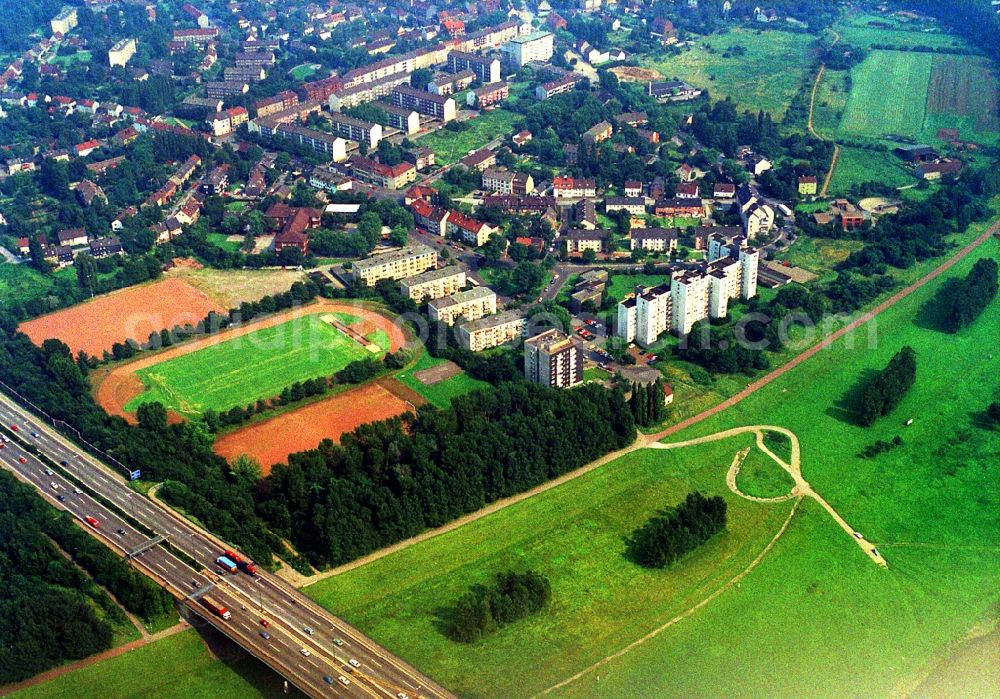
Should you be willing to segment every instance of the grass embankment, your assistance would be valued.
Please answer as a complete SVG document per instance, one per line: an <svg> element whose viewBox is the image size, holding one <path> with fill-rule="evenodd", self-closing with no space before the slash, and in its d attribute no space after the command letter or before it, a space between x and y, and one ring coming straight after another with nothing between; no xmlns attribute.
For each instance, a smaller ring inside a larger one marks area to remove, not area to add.
<svg viewBox="0 0 1000 699"><path fill-rule="evenodd" d="M921 310L947 277L965 274L980 254L999 256L993 243L878 317L871 346L867 327L853 338L845 338L734 407L676 436L678 440L761 421L786 427L798 435L803 449L803 475L847 521L879 546L890 565L887 571L874 566L820 507L806 500L784 535L756 570L696 613L557 693L584 696L626 696L638 686L654 695L890 694L917 682L949 644L956 642L997 604L1000 579L995 534L1000 528L1000 493L994 476L998 437L980 424L985 405L999 397L1000 353L991 353L1000 316L997 302L972 327L953 337L920 325ZM309 588L319 600L466 696L530 696L610 655L709 595L756 556L778 529L791 504L754 505L727 492L723 478L735 451L750 444L749 436L669 452L641 451L468 525ZM515 624L470 647L453 644L438 631L438 610L464 589L506 567L531 567L550 577L554 607L540 617ZM732 512L727 533L673 568L653 574L637 568L622 557L623 538L657 510L696 488L726 497ZM918 382L894 413L868 429L854 425L844 397L869 369L882 366L905 343L918 352ZM900 434L905 444L873 459L860 459L857 452L877 439L890 440Z"/></svg>

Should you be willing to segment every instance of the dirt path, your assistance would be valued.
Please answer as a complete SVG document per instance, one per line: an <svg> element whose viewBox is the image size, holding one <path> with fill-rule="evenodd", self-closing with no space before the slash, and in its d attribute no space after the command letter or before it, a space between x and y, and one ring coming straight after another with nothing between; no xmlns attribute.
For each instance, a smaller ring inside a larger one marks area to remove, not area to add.
<svg viewBox="0 0 1000 699"><path fill-rule="evenodd" d="M812 87L807 127L809 132L816 138L822 141L829 141L830 139L817 132L814 127L814 111L818 88L825 73L826 68L825 63L821 64ZM830 166L824 180L819 196L823 197L827 195L827 192L839 158L840 149L838 144L834 143L834 150ZM831 29L831 31L834 35L834 39L829 48L831 48L839 42L841 37L837 32Z"/></svg>
<svg viewBox="0 0 1000 699"><path fill-rule="evenodd" d="M27 688L41 684L61 676L124 654L131 651L190 628L186 622L181 622L154 634L145 634L139 639L77 661L60 666L39 674L25 681L0 687L0 696L6 696Z"/></svg>
<svg viewBox="0 0 1000 699"><path fill-rule="evenodd" d="M669 450L716 441L748 433L754 434L756 438L756 446L792 477L794 485L788 495L775 499L762 499L746 495L736 487L736 478L742 458L741 453L737 454L727 476L727 484L733 492L747 499L759 502L779 502L794 497L810 497L822 506L845 532L874 563L883 567L888 567L883 557L877 553L875 546L866 540L820 495L813 488L803 477L801 471L801 449L798 439L794 433L785 428L768 425L757 425L732 428L706 436L680 442L670 443L655 442L648 444L648 448ZM764 433L769 431L782 434L789 438L792 448L790 463L784 461L770 450L764 442Z"/></svg>
<svg viewBox="0 0 1000 699"><path fill-rule="evenodd" d="M705 420L735 405L834 343L846 334L853 331L942 274L986 241L1000 229L1000 218L988 230L929 273L807 350L726 400L657 433L646 435L640 434L633 444L525 492L490 504L457 520L371 553L354 561L307 578L300 578L300 585L304 587L319 581L354 569L419 543L451 531L583 475L621 456L660 440Z"/></svg>

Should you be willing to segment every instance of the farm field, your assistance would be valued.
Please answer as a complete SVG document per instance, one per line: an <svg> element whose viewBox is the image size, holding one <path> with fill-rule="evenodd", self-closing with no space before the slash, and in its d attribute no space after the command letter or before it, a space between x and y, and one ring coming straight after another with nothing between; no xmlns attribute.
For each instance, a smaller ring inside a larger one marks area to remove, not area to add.
<svg viewBox="0 0 1000 699"><path fill-rule="evenodd" d="M397 374L396 378L402 383L419 394L429 402L441 408L446 408L454 398L481 388L488 387L487 383L470 376L463 371L457 374L433 383L424 383L415 374L444 364L445 360L435 358L425 352L413 367Z"/></svg>
<svg viewBox="0 0 1000 699"><path fill-rule="evenodd" d="M852 89L846 105L840 127L840 136L863 136L875 138L894 136L917 138L922 133L928 90L934 58L933 54L908 52L875 50L852 71Z"/></svg>
<svg viewBox="0 0 1000 699"><path fill-rule="evenodd" d="M872 181L895 187L916 184L917 180L913 174L906 170L899 159L891 153L852 146L842 146L836 168L830 182L829 195L834 196L843 196L848 194L853 186Z"/></svg>
<svg viewBox="0 0 1000 699"><path fill-rule="evenodd" d="M420 146L427 147L434 151L437 166L448 165L458 161L467 155L469 151L481 148L494 139L510 133L519 115L503 109L496 110L481 113L473 119L463 122L468 125L468 129L460 132L454 132L444 128L421 137L417 141Z"/></svg>
<svg viewBox="0 0 1000 699"><path fill-rule="evenodd" d="M294 282L306 279L305 273L294 270L220 270L208 268L178 267L169 272L169 276L179 278L205 293L226 309L237 307L244 301L256 301L264 296L288 291Z"/></svg>
<svg viewBox="0 0 1000 699"><path fill-rule="evenodd" d="M961 56L934 55L927 100L927 110L922 140L939 141L936 134L938 128L959 128L961 138L991 145L995 144L1000 125L1000 115L997 110L1000 105L1000 93L994 68L986 59Z"/></svg>
<svg viewBox="0 0 1000 699"><path fill-rule="evenodd" d="M996 434L981 427L979 415L999 394L1000 354L985 360L983 349L994 344L1000 304L995 302L971 327L952 337L920 325L921 310L947 278L964 274L982 255L1000 256L992 239L941 277L879 316L873 342L867 328L838 342L733 407L673 437L677 441L763 421L793 430L803 445L803 476L849 523L878 545L890 567L881 569L859 553L857 546L814 501L803 501L784 533L756 569L696 612L553 694L575 696L627 697L639 685L653 696L886 696L915 686L973 626L995 614L1000 578L995 533L1000 527L1000 491L992 470L999 455ZM759 553L780 528L791 504L758 505L726 496L732 512L728 531L670 570L652 574L632 566L621 557L622 537L658 508L676 502L688 489L727 493L721 484L734 453L750 441L738 437L674 451L636 451L574 480L447 533L306 589L316 598L464 696L531 696L611 655L719 589ZM539 616L513 624L469 647L447 641L435 625L441 608L470 586L507 567L535 569L550 577L553 605ZM882 366L902 345L914 346L918 356L918 381L895 412L867 429L852 424L843 397L867 370ZM878 439L890 440L900 434L905 444L873 459L860 459L857 452Z"/></svg>
<svg viewBox="0 0 1000 699"><path fill-rule="evenodd" d="M410 403L396 394L401 391L391 391L379 380L332 396L282 414L262 422L252 424L221 436L214 445L215 452L229 460L241 454L252 454L262 466L265 476L274 464L286 462L290 454L314 448L324 439L338 440L341 435L369 422L391 418L412 410Z"/></svg>
<svg viewBox="0 0 1000 699"><path fill-rule="evenodd" d="M759 31L744 29L734 29L726 34L696 38L696 46L676 56L641 57L640 65L657 70L667 79L679 78L697 87L708 90L714 98L730 97L743 109L769 111L777 121L782 118L807 75L812 59L813 37L807 34L776 31ZM734 46L742 46L747 52L743 55L723 55Z"/></svg>
<svg viewBox="0 0 1000 699"><path fill-rule="evenodd" d="M374 355L315 313L243 335L139 369L135 373L147 389L126 404L125 411L132 412L142 403L157 401L184 416L197 416L208 410L222 411L278 395L283 388L295 382L332 374L351 362ZM382 351L388 350L388 343L383 340Z"/></svg>
<svg viewBox="0 0 1000 699"><path fill-rule="evenodd" d="M845 14L833 27L840 35L843 42L865 48L876 45L910 48L921 46L938 49L947 48L966 50L968 45L960 38L944 32L935 24L929 22L925 24L903 21L893 16L851 12Z"/></svg>
<svg viewBox="0 0 1000 699"><path fill-rule="evenodd" d="M813 127L822 135L826 136L836 133L845 109L850 90L847 83L848 71L827 69L825 72L817 90L813 116Z"/></svg>
<svg viewBox="0 0 1000 699"><path fill-rule="evenodd" d="M225 307L217 303L206 294L178 278L165 278L154 282L109 293L78 305L33 319L21 324L19 328L37 344L50 337L58 338L67 344L74 353L82 350L93 356L99 357L114 344L130 338L142 342L154 331L200 321L211 311L224 311Z"/></svg>
<svg viewBox="0 0 1000 699"><path fill-rule="evenodd" d="M109 697L136 699L152 697L167 699L215 699L232 696L277 698L282 695L280 678L259 662L223 642L210 649L196 631L192 629L159 640L116 657L107 659L8 695L17 699L102 699Z"/></svg>

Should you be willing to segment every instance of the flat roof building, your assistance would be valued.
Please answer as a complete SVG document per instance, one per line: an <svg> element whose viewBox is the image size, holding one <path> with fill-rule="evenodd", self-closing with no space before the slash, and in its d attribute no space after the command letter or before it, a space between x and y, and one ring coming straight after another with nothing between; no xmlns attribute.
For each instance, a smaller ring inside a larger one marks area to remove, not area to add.
<svg viewBox="0 0 1000 699"><path fill-rule="evenodd" d="M583 361L585 349L584 343L578 338L566 334L556 329L550 329L525 341L524 346L525 377L531 382L551 388L569 388L579 384L583 379Z"/></svg>
<svg viewBox="0 0 1000 699"><path fill-rule="evenodd" d="M355 261L352 268L352 276L357 281L362 282L368 286L374 286L376 282L382 279L390 279L399 280L419 274L437 265L437 251L430 247L421 244L406 247L390 252Z"/></svg>

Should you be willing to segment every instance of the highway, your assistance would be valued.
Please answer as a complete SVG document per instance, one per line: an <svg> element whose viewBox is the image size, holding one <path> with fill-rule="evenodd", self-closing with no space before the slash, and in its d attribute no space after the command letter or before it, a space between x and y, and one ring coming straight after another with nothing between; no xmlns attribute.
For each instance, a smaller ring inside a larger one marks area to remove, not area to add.
<svg viewBox="0 0 1000 699"><path fill-rule="evenodd" d="M310 697L372 697L389 699L454 696L448 691L319 606L283 580L262 570L256 575L226 573L215 562L224 549L233 549L174 513L129 488L123 476L79 448L5 394L0 394L0 423L20 440L35 447L58 466L49 466L11 440L0 449L0 464L37 488L54 505L75 515L98 539L123 556L151 539L99 501L103 499L156 535L166 537L171 546L196 562L197 570L161 544L152 547L132 558L137 568L160 583L187 606ZM190 596L209 587L207 594L230 610L232 617L224 621ZM96 528L85 523L88 515L100 523ZM77 480L83 487L78 487L60 471Z"/></svg>

